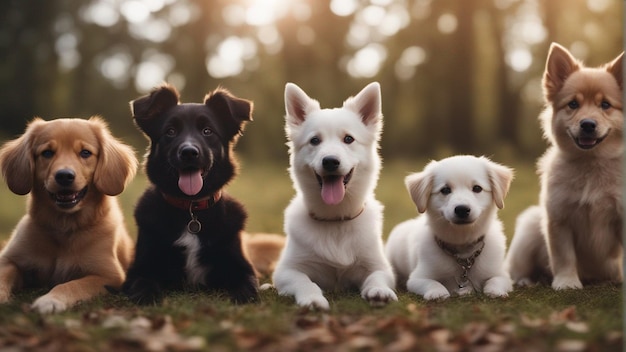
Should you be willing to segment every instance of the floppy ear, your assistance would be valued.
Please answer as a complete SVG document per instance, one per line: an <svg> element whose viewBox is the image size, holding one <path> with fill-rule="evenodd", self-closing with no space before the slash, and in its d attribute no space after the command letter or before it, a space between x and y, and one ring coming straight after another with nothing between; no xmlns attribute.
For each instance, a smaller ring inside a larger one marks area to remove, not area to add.
<svg viewBox="0 0 626 352"><path fill-rule="evenodd" d="M574 72L580 69L582 65L580 61L573 57L567 49L560 45L553 42L550 47L543 78L543 85L544 95L547 101L553 102L556 95L559 92L567 78Z"/></svg>
<svg viewBox="0 0 626 352"><path fill-rule="evenodd" d="M216 113L220 119L223 119L224 125L226 128L227 137L229 141L233 141L235 137L242 134L246 122L252 121L253 102L236 97L227 90L222 88L219 88L214 91L206 95L203 103Z"/></svg>
<svg viewBox="0 0 626 352"><path fill-rule="evenodd" d="M29 193L33 186L34 171L33 138L39 128L45 121L39 118L34 118L28 125L24 134L16 139L5 143L0 150L0 168L10 190L14 193L20 195L24 195Z"/></svg>
<svg viewBox="0 0 626 352"><path fill-rule="evenodd" d="M621 90L623 90L623 68L622 64L624 52L620 53L615 59L608 64L606 66L607 71L612 74L615 78L617 82L620 89Z"/></svg>
<svg viewBox="0 0 626 352"><path fill-rule="evenodd" d="M285 118L288 125L295 126L299 125L305 121L307 115L313 111L320 110L320 106L318 101L311 98L299 87L293 83L287 83L285 87L284 97L286 114Z"/></svg>
<svg viewBox="0 0 626 352"><path fill-rule="evenodd" d="M419 213L423 213L426 211L428 203L432 190L433 177L428 166L434 165L435 161L431 161L424 171L417 173L413 173L405 178L405 185L411 198L415 204Z"/></svg>
<svg viewBox="0 0 626 352"><path fill-rule="evenodd" d="M368 126L378 125L382 120L381 100L382 102L380 84L377 82L372 82L362 89L356 96L349 98L344 102L343 106L354 111L361 116L363 123Z"/></svg>
<svg viewBox="0 0 626 352"><path fill-rule="evenodd" d="M504 200L509 190L511 182L514 176L513 169L491 161L485 157L481 157L487 165L487 171L490 184L492 188L492 196L496 206L501 210L504 206Z"/></svg>
<svg viewBox="0 0 626 352"><path fill-rule="evenodd" d="M179 94L175 87L168 84L164 84L153 89L150 94L139 98L130 102L131 112L136 123L143 131L150 135L150 121L154 118L172 107L176 106L179 102Z"/></svg>
<svg viewBox="0 0 626 352"><path fill-rule="evenodd" d="M107 195L114 196L120 194L135 175L137 168L138 161L132 148L115 139L111 134L105 122L97 117L93 117L88 120L99 141L100 147L97 165L94 174L93 183L98 190Z"/></svg>

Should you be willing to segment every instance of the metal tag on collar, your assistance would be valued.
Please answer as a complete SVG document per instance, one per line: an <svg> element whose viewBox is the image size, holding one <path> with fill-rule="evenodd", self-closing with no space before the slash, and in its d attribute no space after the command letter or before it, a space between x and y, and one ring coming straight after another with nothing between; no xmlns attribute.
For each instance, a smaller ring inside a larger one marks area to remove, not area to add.
<svg viewBox="0 0 626 352"><path fill-rule="evenodd" d="M191 203L189 210L189 211L191 218L187 225L187 228L190 233L195 234L199 233L202 227L201 223L197 220L197 215L196 217L192 210L193 205Z"/></svg>

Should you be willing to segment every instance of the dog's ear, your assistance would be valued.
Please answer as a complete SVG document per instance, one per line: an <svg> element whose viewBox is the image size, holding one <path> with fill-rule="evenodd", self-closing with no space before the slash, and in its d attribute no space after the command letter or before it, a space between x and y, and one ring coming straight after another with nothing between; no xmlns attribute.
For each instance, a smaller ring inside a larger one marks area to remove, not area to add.
<svg viewBox="0 0 626 352"><path fill-rule="evenodd" d="M253 104L251 101L239 98L233 95L228 90L221 88L219 88L214 91L206 95L204 100L204 104L217 114L219 119L223 119L228 139L231 140L242 133L245 125L245 122L252 121Z"/></svg>
<svg viewBox="0 0 626 352"><path fill-rule="evenodd" d="M486 164L489 180L492 190L492 196L496 206L501 210L504 206L504 199L509 191L510 185L514 176L514 170L505 166L491 161L484 157L480 157Z"/></svg>
<svg viewBox="0 0 626 352"><path fill-rule="evenodd" d="M33 138L39 132L39 127L46 123L41 118L34 118L28 125L23 135L18 138L5 143L0 150L0 168L10 190L14 193L20 195L24 195L29 193L33 186L34 161Z"/></svg>
<svg viewBox="0 0 626 352"><path fill-rule="evenodd" d="M621 90L623 90L623 66L622 64L623 60L624 52L620 53L615 59L608 64L606 66L606 70L614 76L617 82L620 89Z"/></svg>
<svg viewBox="0 0 626 352"><path fill-rule="evenodd" d="M424 171L408 175L405 179L405 185L412 200L415 204L419 213L424 213L427 208L429 199L431 195L432 189L433 177L429 167L435 164L437 161L431 161Z"/></svg>
<svg viewBox="0 0 626 352"><path fill-rule="evenodd" d="M303 123L307 115L313 111L320 110L320 106L318 101L311 98L299 87L293 83L287 83L285 87L284 96L286 116L285 117L287 124L291 126L297 126Z"/></svg>
<svg viewBox="0 0 626 352"><path fill-rule="evenodd" d="M156 116L179 104L179 94L175 87L168 84L164 84L155 88L147 95L139 98L130 102L131 113L137 125L145 132L149 134L149 122Z"/></svg>
<svg viewBox="0 0 626 352"><path fill-rule="evenodd" d="M113 196L120 194L135 175L137 168L138 161L132 148L116 139L111 134L105 122L98 117L91 117L89 121L93 130L97 137L100 145L98 160L94 174L93 182L96 188L101 192L108 195Z"/></svg>
<svg viewBox="0 0 626 352"><path fill-rule="evenodd" d="M378 125L382 120L382 110L381 106L382 102L380 84L377 82L372 82L362 89L356 96L349 98L344 102L343 106L354 111L361 116L363 123L368 126Z"/></svg>
<svg viewBox="0 0 626 352"><path fill-rule="evenodd" d="M581 68L582 66L581 62L571 55L567 49L560 45L553 42L550 47L543 78L543 83L544 95L547 101L553 102L556 95L561 89L564 83L571 74Z"/></svg>

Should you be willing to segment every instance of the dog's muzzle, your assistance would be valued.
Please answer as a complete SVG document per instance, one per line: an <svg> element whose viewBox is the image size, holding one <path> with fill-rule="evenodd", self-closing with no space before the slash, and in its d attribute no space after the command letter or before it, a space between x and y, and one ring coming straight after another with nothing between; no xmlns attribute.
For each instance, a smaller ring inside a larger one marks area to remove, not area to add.
<svg viewBox="0 0 626 352"><path fill-rule="evenodd" d="M593 119L588 118L581 120L579 125L580 129L578 136L572 136L576 145L582 149L588 150L593 148L602 142L606 136L598 137L597 134L597 122Z"/></svg>
<svg viewBox="0 0 626 352"><path fill-rule="evenodd" d="M64 209L70 209L77 205L85 196L89 187L84 187L81 191L76 192L69 190L64 190L54 193L48 192L50 196L57 206Z"/></svg>

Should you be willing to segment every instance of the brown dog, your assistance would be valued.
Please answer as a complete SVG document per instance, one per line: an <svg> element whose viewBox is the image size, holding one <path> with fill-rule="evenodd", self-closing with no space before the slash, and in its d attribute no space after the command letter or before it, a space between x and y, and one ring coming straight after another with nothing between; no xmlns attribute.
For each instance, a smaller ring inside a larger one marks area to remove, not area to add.
<svg viewBox="0 0 626 352"><path fill-rule="evenodd" d="M47 122L39 118L34 119L21 137L6 143L0 150L0 164L3 175L11 191L20 195L30 194L27 211L13 232L9 241L0 254L0 303L8 302L12 292L26 286L54 286L49 292L35 300L32 307L42 313L58 312L106 291L105 286L120 287L125 278L125 271L130 263L132 255L132 242L124 226L123 216L115 196L123 191L136 172L137 160L132 149L114 138L103 121L96 116L88 120L76 119L59 119Z"/></svg>
<svg viewBox="0 0 626 352"><path fill-rule="evenodd" d="M579 289L585 284L600 282L623 282L622 266L623 248L622 240L623 216L622 192L623 126L622 96L623 92L623 52L610 62L598 68L586 67L563 47L553 42L547 60L543 81L544 94L547 107L540 117L545 136L551 145L538 163L541 184L540 205L529 208L519 216L507 259L511 277L519 285L531 284L537 281L551 281L554 289Z"/></svg>

